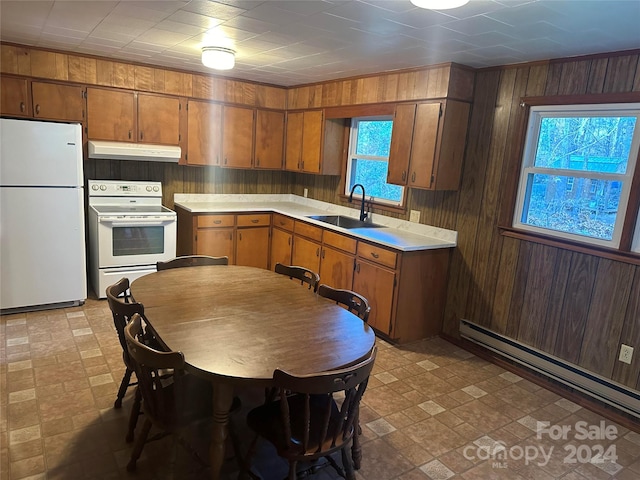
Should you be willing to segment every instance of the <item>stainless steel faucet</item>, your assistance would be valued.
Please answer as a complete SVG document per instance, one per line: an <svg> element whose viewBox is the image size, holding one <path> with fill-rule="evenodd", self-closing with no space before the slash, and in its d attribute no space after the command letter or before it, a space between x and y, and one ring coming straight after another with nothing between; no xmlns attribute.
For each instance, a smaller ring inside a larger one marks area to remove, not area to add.
<svg viewBox="0 0 640 480"><path fill-rule="evenodd" d="M368 215L365 211L365 200L366 198L365 189L363 185L358 183L359 184L354 184L352 188L351 189L349 199L349 203L353 203L353 194L356 187L360 187L362 190L362 198L360 212L360 221L365 221Z"/></svg>

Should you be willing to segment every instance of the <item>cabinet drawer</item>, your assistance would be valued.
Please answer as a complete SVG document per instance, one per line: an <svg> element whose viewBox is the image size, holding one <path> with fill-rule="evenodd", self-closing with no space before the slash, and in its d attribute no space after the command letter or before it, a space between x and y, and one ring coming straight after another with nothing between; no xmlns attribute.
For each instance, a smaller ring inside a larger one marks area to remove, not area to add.
<svg viewBox="0 0 640 480"><path fill-rule="evenodd" d="M237 215L237 227L262 226L269 226L271 222L271 214L248 214L244 215Z"/></svg>
<svg viewBox="0 0 640 480"><path fill-rule="evenodd" d="M197 228L225 227L234 226L235 220L235 215L199 215L197 218Z"/></svg>
<svg viewBox="0 0 640 480"><path fill-rule="evenodd" d="M289 231L293 231L294 227L294 220L291 218L277 213L273 215L273 226Z"/></svg>
<svg viewBox="0 0 640 480"><path fill-rule="evenodd" d="M322 236L322 228L318 227L299 221L295 221L294 228L294 232L299 235L307 237L316 241L320 243Z"/></svg>
<svg viewBox="0 0 640 480"><path fill-rule="evenodd" d="M392 251L368 244L359 241L357 249L357 253L360 258L369 260L391 268L395 269L397 260L397 253Z"/></svg>
<svg viewBox="0 0 640 480"><path fill-rule="evenodd" d="M356 239L345 236L329 230L325 230L323 234L323 243L352 254L356 254L357 241Z"/></svg>

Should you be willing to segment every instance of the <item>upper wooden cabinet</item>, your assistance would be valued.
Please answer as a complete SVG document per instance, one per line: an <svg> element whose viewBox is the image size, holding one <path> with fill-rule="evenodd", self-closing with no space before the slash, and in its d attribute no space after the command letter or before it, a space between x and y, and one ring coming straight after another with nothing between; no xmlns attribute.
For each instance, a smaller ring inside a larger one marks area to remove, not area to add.
<svg viewBox="0 0 640 480"><path fill-rule="evenodd" d="M179 98L174 97L146 94L138 93L138 138L139 142L172 145L178 145L180 141L180 123L179 123L181 104Z"/></svg>
<svg viewBox="0 0 640 480"><path fill-rule="evenodd" d="M135 93L130 91L112 90L88 87L87 92L87 109L88 113L87 130L88 138L94 140L102 140L132 142L136 140L136 104Z"/></svg>
<svg viewBox="0 0 640 480"><path fill-rule="evenodd" d="M324 110L307 110L302 112L288 112L286 130L285 169L299 172L330 175L340 175L342 161L346 153L345 151L346 139L348 135L348 119L325 119Z"/></svg>
<svg viewBox="0 0 640 480"><path fill-rule="evenodd" d="M255 137L255 158L254 167L262 169L282 169L283 163L284 131L284 112L278 111L272 111L257 109L256 114Z"/></svg>
<svg viewBox="0 0 640 480"><path fill-rule="evenodd" d="M222 166L240 168L251 168L252 164L253 141L255 110L256 109L223 105L222 110Z"/></svg>
<svg viewBox="0 0 640 480"><path fill-rule="evenodd" d="M1 76L1 94L0 113L4 115L75 122L83 122L85 118L85 88L80 86L45 82L31 81L21 78Z"/></svg>
<svg viewBox="0 0 640 480"><path fill-rule="evenodd" d="M143 143L174 145L180 145L180 121L181 99L176 97L138 93L132 91L95 88L89 87L87 91L87 108L88 114L87 125L88 139L95 140L126 141L133 141Z"/></svg>
<svg viewBox="0 0 640 480"><path fill-rule="evenodd" d="M439 102L408 104L401 104L396 107L391 143L387 181L388 183L433 190L455 190L459 188L470 107L468 103L451 100Z"/></svg>
<svg viewBox="0 0 640 480"><path fill-rule="evenodd" d="M187 104L187 146L186 163L189 165L211 165L220 166L222 128L222 109L221 105L203 101L189 100Z"/></svg>
<svg viewBox="0 0 640 480"><path fill-rule="evenodd" d="M0 78L1 99L0 97L0 112L2 115L26 117L31 116L31 99L29 93L29 85L26 79L12 77L8 77L3 75Z"/></svg>

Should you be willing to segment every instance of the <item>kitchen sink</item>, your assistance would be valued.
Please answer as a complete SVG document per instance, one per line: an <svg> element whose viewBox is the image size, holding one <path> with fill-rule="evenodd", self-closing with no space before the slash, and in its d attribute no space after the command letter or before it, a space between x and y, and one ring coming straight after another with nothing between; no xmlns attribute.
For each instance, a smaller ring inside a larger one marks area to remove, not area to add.
<svg viewBox="0 0 640 480"><path fill-rule="evenodd" d="M366 228L380 228L384 226L373 223L358 220L351 217L338 215L319 215L317 216L309 216L308 218L340 227L347 229Z"/></svg>

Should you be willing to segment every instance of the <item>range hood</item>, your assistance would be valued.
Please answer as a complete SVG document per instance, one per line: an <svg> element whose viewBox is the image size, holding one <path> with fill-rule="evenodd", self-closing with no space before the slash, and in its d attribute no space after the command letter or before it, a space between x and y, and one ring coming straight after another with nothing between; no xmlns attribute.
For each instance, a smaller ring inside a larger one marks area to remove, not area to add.
<svg viewBox="0 0 640 480"><path fill-rule="evenodd" d="M170 146L149 144L116 142L106 141L94 141L90 140L88 143L88 158L101 159L130 160L148 161L171 162L177 163L181 156L181 149L177 146Z"/></svg>

